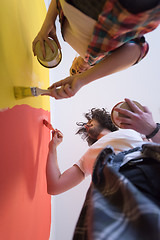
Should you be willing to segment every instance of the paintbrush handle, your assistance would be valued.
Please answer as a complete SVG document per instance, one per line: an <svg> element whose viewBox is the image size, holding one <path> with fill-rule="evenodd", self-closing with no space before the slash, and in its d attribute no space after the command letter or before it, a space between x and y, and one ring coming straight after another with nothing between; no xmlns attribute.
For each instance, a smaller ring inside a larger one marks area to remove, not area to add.
<svg viewBox="0 0 160 240"><path fill-rule="evenodd" d="M43 95L49 95L50 97L51 93L51 89L41 89L37 87L36 88L36 96Z"/></svg>
<svg viewBox="0 0 160 240"><path fill-rule="evenodd" d="M55 131L51 124L46 120L44 118L43 123L47 128L48 128L53 131Z"/></svg>

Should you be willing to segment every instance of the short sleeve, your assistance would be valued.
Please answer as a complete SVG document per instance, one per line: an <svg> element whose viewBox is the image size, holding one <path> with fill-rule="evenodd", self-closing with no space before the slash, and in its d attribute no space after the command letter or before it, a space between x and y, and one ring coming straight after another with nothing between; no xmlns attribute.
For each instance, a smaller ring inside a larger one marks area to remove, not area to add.
<svg viewBox="0 0 160 240"><path fill-rule="evenodd" d="M136 62L135 61L134 65L141 61L147 54L149 50L149 45L147 41L146 41L144 36L138 38L136 38L128 42L133 42L137 44L140 48L140 55Z"/></svg>
<svg viewBox="0 0 160 240"><path fill-rule="evenodd" d="M106 143L107 142L103 142L103 138L102 138L99 140L90 147L87 151L80 159L80 160L75 163L75 165L77 165L81 170L84 173L85 177L86 177L90 175L92 175L94 166L97 158L102 149L105 147Z"/></svg>
<svg viewBox="0 0 160 240"><path fill-rule="evenodd" d="M97 151L97 149L92 148L88 148L90 149L83 155L79 161L74 164L77 165L81 170L83 172L85 176L86 177L90 175L92 175L94 165L98 155L100 151Z"/></svg>

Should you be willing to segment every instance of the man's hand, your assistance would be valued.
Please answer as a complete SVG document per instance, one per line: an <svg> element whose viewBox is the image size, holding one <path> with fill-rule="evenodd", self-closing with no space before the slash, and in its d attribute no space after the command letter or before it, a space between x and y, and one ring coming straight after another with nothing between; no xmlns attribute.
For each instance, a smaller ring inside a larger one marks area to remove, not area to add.
<svg viewBox="0 0 160 240"><path fill-rule="evenodd" d="M49 143L49 148L50 152L54 151L57 147L62 141L63 139L63 135L59 130L55 129L56 130L52 131L52 139Z"/></svg>
<svg viewBox="0 0 160 240"><path fill-rule="evenodd" d="M136 131L145 135L148 135L153 132L153 131L156 127L156 124L153 119L152 114L146 106L143 106L144 111L143 111L138 107L131 100L126 98L125 100L132 110L133 112L130 111L125 109L119 108L115 108L115 112L116 111L127 116L126 118L124 117L117 117L116 119L121 122L120 127L126 129L132 129Z"/></svg>

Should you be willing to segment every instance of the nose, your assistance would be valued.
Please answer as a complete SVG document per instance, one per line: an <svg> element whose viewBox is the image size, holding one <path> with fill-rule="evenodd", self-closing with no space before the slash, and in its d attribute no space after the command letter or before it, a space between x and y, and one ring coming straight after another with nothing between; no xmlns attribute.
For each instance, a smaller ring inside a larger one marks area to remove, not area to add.
<svg viewBox="0 0 160 240"><path fill-rule="evenodd" d="M94 125L91 123L86 123L85 126L86 130L90 130L88 129Z"/></svg>
<svg viewBox="0 0 160 240"><path fill-rule="evenodd" d="M89 128L89 127L86 123L84 127L86 128L87 131Z"/></svg>

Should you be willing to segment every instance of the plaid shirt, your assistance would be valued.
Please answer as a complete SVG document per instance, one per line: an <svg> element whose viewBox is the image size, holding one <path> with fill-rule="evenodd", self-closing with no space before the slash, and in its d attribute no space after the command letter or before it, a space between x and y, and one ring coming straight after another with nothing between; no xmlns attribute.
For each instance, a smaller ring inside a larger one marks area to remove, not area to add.
<svg viewBox="0 0 160 240"><path fill-rule="evenodd" d="M83 206L81 213L74 232L73 240L132 240L160 240L160 226L159 222L160 216L160 207L143 194L143 192L139 191L125 176L118 172L122 159L123 155L122 153L115 155L111 147L106 147L99 156L94 171L92 181L93 182L87 193L86 199ZM141 150L145 157L150 157L150 162L156 161L160 163L160 144L144 144ZM156 178L156 186L160 181ZM157 171L159 180L159 168ZM150 183L153 181L150 178Z"/></svg>
<svg viewBox="0 0 160 240"><path fill-rule="evenodd" d="M100 14L97 22L94 28L93 34L87 50L85 56L85 61L92 65L100 61L114 50L124 44L132 40L136 39L153 30L159 25L160 21L160 5L151 10L144 12L146 13L132 14L123 8L117 0L108 0L105 4L103 10ZM63 29L63 24L65 19L59 0L57 0L57 7L60 19L61 26ZM141 43L139 42L141 49L141 56L138 61L142 59L146 54L148 50L148 44L145 42Z"/></svg>

